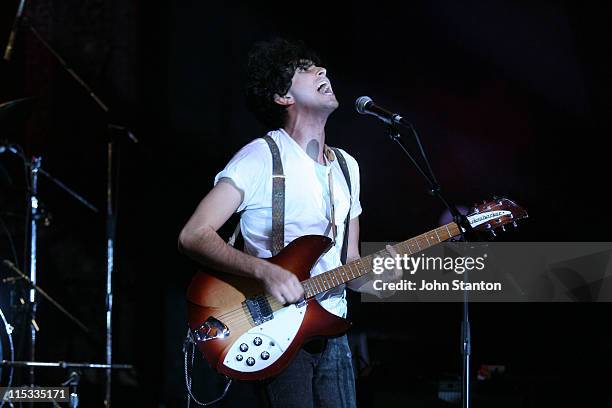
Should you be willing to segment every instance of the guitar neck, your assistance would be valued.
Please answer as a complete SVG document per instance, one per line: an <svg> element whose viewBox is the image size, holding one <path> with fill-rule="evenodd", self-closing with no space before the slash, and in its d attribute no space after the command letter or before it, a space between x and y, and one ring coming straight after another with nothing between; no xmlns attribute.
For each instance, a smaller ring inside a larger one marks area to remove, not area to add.
<svg viewBox="0 0 612 408"><path fill-rule="evenodd" d="M391 256L386 249L359 259L308 279L302 282L304 289L306 298L310 298L355 279L365 275L371 272L373 267L373 261L375 258ZM460 235L460 231L458 225L453 222L405 241L399 243L393 246L396 252L401 255L413 255L449 239Z"/></svg>

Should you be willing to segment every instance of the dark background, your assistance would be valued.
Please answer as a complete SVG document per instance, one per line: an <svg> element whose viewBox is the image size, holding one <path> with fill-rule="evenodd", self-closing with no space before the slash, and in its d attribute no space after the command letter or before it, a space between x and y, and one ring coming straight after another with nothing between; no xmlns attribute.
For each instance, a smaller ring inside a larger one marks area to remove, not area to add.
<svg viewBox="0 0 612 408"><path fill-rule="evenodd" d="M444 208L426 192L424 181L386 135L381 122L355 113L352 101L363 94L402 114L416 126L442 186L453 200L464 207L498 194L512 198L529 210L530 219L500 239L528 241L609 241L610 223L607 216L608 154L605 141L610 135L611 3L555 1L419 1L401 6L383 2L293 3L143 2L99 0L44 0L25 5L27 19L112 110L106 116L24 25L19 32L13 60L0 63L0 102L35 95L31 109L2 118L0 138L22 145L29 155L43 155L43 167L105 211L107 122L129 126L141 143L134 144L118 133L118 229L114 286L114 361L135 364L136 370L115 375L113 403L117 406L184 406L182 343L186 325L184 291L196 267L175 250L178 233L203 195L211 188L213 177L240 147L265 131L243 106L242 89L246 54L253 42L276 35L303 40L322 56L341 106L327 123L327 143L345 148L359 161L361 172L361 241L393 241L406 239L438 225ZM475 406L612 406L610 305L602 304L473 304L473 365L497 364L506 366L506 374L495 381L475 383ZM350 311L355 323L352 339L368 339L370 363L357 379L360 406L445 406L436 399L439 380L455 381L460 371L459 336L461 304L361 304L355 296ZM103 361L105 274L104 217L88 210L45 179L40 179L41 199L53 223L40 231L39 284L92 329L98 342L89 340L44 300L40 306L39 361ZM19 264L23 265L25 195L22 162L9 154L0 155L0 213L7 228L0 231L0 257L13 258L8 237L13 239ZM15 340L21 344L23 310L12 306L25 287L2 284L1 305L16 326ZM82 384L84 406L101 406L104 382L101 373L85 372ZM201 361L196 367L196 394L207 400L220 393L220 382ZM4 50L18 1L4 1L0 6L0 44ZM230 392L226 406L255 404L249 387L237 384ZM39 370L40 384L56 385L68 375L62 370Z"/></svg>

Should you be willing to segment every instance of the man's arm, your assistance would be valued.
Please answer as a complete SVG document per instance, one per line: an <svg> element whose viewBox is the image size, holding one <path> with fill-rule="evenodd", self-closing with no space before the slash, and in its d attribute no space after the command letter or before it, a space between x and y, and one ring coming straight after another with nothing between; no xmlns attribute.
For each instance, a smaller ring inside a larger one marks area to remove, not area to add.
<svg viewBox="0 0 612 408"><path fill-rule="evenodd" d="M179 238L179 249L188 256L200 263L225 272L257 279L263 283L265 290L283 304L296 302L303 298L303 288L296 276L283 268L261 259L246 254L230 246L218 235L217 231L229 218L236 211L243 199L243 194L230 179L223 178L217 184L203 199L181 232Z"/></svg>

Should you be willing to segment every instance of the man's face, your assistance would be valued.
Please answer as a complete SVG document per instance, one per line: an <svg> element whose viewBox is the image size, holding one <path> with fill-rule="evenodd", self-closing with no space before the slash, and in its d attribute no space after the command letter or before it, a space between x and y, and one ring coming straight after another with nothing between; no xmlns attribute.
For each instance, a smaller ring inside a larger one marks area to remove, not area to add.
<svg viewBox="0 0 612 408"><path fill-rule="evenodd" d="M294 74L292 80L292 84L287 94L291 97L297 110L320 111L330 113L337 108L339 104L332 89L330 80L326 76L326 69L315 65L311 65L307 68L298 68Z"/></svg>

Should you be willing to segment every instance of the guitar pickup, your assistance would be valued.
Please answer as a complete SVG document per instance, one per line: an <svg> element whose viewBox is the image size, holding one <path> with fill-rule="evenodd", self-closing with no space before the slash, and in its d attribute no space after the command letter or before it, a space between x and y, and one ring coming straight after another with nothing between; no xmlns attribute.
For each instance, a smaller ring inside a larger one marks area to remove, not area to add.
<svg viewBox="0 0 612 408"><path fill-rule="evenodd" d="M259 325L273 319L273 312L269 303L265 296L260 295L253 298L249 298L245 300L246 305L248 310L255 325Z"/></svg>

